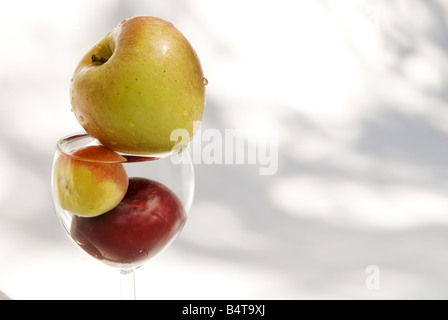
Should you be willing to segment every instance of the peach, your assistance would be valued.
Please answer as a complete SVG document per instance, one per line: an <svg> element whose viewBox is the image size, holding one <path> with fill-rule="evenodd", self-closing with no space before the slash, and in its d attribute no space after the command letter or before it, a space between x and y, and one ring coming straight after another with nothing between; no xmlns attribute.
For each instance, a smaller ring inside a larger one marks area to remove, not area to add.
<svg viewBox="0 0 448 320"><path fill-rule="evenodd" d="M92 217L100 215L116 207L125 196L129 182L127 174L122 163L126 161L124 157L110 150L103 146L88 146L77 150L69 154L61 154L55 163L53 175L53 186L56 193L59 204L63 209L69 211L74 214L85 217Z"/></svg>

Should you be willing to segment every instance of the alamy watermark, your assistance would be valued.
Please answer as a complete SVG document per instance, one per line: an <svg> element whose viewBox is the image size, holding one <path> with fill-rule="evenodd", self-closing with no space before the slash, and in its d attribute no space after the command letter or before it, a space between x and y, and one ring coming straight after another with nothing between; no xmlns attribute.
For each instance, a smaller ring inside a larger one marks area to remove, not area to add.
<svg viewBox="0 0 448 320"><path fill-rule="evenodd" d="M242 129L225 129L224 132L214 128L201 129L199 120L193 124L195 133L195 137L188 146L190 148L193 164L220 165L241 165L245 164L259 166L259 175L273 175L277 173L278 167L278 130L267 130L263 133ZM171 134L170 140L176 142L176 144L173 149L183 149L190 140L189 132L185 129L176 129ZM176 156L171 158L176 163L186 162L185 153L180 153Z"/></svg>
<svg viewBox="0 0 448 320"><path fill-rule="evenodd" d="M369 274L366 279L365 283L365 287L370 290L379 290L380 288L380 270L378 266L374 265L370 265L366 267L365 272L365 273Z"/></svg>

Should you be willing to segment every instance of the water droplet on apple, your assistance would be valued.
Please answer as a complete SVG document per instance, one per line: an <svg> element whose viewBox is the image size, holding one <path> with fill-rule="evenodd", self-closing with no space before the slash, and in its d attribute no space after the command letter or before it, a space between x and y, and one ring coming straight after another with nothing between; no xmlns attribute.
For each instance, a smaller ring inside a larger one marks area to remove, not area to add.
<svg viewBox="0 0 448 320"><path fill-rule="evenodd" d="M203 78L203 83L205 86L208 85L208 80L205 78Z"/></svg>
<svg viewBox="0 0 448 320"><path fill-rule="evenodd" d="M133 128L134 126L135 128L135 124L132 120L128 120L128 123L129 127Z"/></svg>
<svg viewBox="0 0 448 320"><path fill-rule="evenodd" d="M80 122L84 122L84 120L83 116L79 116L79 120Z"/></svg>

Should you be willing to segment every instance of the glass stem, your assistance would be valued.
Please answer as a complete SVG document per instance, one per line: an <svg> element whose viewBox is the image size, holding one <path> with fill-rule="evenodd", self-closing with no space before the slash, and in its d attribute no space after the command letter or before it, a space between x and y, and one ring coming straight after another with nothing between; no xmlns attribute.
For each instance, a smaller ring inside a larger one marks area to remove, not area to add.
<svg viewBox="0 0 448 320"><path fill-rule="evenodd" d="M135 273L134 269L122 269L120 272L120 296L121 300L135 300Z"/></svg>

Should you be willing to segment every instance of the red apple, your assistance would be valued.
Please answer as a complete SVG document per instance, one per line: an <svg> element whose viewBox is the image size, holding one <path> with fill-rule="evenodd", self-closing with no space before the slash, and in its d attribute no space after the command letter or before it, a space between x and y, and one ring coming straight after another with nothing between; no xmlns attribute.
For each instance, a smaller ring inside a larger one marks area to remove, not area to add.
<svg viewBox="0 0 448 320"><path fill-rule="evenodd" d="M130 178L127 192L124 198L115 208L104 214L96 217L88 218L76 216L72 220L70 232L72 237L80 247L95 258L109 262L121 264L136 264L156 255L171 242L181 229L186 221L186 214L180 201L174 193L165 186L157 182L143 178Z"/></svg>

